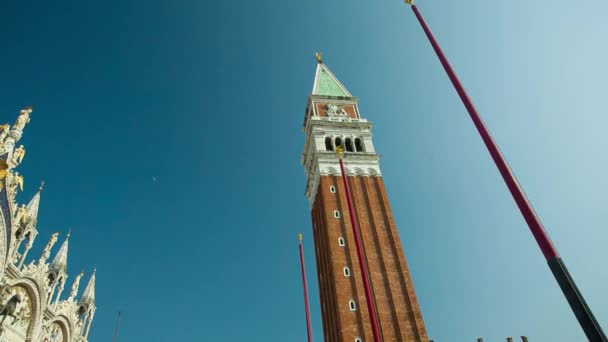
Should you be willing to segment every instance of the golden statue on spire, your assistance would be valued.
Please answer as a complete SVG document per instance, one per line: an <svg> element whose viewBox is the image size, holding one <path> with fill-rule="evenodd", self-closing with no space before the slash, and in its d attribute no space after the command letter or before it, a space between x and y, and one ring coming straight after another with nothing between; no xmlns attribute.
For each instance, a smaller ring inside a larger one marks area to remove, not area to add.
<svg viewBox="0 0 608 342"><path fill-rule="evenodd" d="M315 55L317 62L318 63L322 64L323 63L322 56L321 52L316 52Z"/></svg>

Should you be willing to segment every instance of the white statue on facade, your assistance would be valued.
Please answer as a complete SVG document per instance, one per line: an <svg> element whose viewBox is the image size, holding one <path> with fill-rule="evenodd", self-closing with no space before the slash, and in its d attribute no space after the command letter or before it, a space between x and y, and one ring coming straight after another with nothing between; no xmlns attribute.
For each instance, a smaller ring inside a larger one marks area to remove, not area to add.
<svg viewBox="0 0 608 342"><path fill-rule="evenodd" d="M58 241L59 233L53 233L38 258L34 258L25 265L27 253L31 249L38 234L37 225L38 207L41 188L27 206L18 202L15 197L19 190L23 190L23 176L12 169L21 164L26 153L24 146L17 144L30 120L32 108L28 107L20 111L13 125L5 124L0 127L0 195L8 197L8 202L0 207L0 216L5 218L9 224L0 224L0 235L11 236L10 243L0 243L0 251L4 255L0 269L0 342L64 342L70 337L69 342L87 342L89 330L94 317L95 305L94 297L95 275L93 274L83 294L78 298L78 289L83 273L78 274L71 285L71 289L68 300L62 300L62 290L67 284L67 243L61 248L53 262L49 263L54 246ZM79 316L79 307L87 308L83 316Z"/></svg>
<svg viewBox="0 0 608 342"><path fill-rule="evenodd" d="M29 123L30 121L30 115L32 111L32 107L28 107L22 110L21 110L19 115L13 127L13 130L17 130L21 131L24 129L25 125Z"/></svg>
<svg viewBox="0 0 608 342"><path fill-rule="evenodd" d="M18 147L14 149L11 160L14 166L18 166L22 161L25 155L25 149L23 145L19 145Z"/></svg>
<svg viewBox="0 0 608 342"><path fill-rule="evenodd" d="M0 142L3 142L4 140L8 134L10 129L10 125L8 124L2 124L4 125L0 125Z"/></svg>
<svg viewBox="0 0 608 342"><path fill-rule="evenodd" d="M52 234L50 239L43 251L39 263L40 264L44 263L48 258L50 256L50 252L53 246L56 242L58 238L58 232L56 232Z"/></svg>
<svg viewBox="0 0 608 342"><path fill-rule="evenodd" d="M68 301L73 301L77 294L81 277L83 276L83 272L81 271L76 277L72 285L70 293L68 299Z"/></svg>

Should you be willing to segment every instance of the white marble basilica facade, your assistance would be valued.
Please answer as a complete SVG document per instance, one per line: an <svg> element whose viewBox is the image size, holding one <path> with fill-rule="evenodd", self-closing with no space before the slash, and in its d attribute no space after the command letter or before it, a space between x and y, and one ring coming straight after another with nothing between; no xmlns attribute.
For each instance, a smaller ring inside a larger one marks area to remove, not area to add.
<svg viewBox="0 0 608 342"><path fill-rule="evenodd" d="M0 342L16 342L20 341L43 342L83 342L88 340L88 336L95 313L95 272L93 271L85 288L80 295L78 290L83 273L76 275L71 283L68 283L67 265L69 233L65 236L59 249L52 249L59 238L59 233L39 232L48 241L40 256L28 254L39 234L37 223L42 186L27 205L17 203L16 198L17 193L23 190L23 178L17 170L25 155L25 146L17 144L21 139L25 126L29 123L32 109L27 108L21 111L13 125L0 125Z"/></svg>

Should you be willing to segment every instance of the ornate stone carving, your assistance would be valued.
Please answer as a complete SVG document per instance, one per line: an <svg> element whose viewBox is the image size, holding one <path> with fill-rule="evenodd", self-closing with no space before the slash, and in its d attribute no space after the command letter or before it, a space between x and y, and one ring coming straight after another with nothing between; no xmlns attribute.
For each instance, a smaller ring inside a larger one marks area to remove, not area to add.
<svg viewBox="0 0 608 342"><path fill-rule="evenodd" d="M57 241L58 237L58 232L56 232L51 235L51 237L49 241L45 247L42 253L42 255L39 261L39 265L43 263L49 258L51 249Z"/></svg>
<svg viewBox="0 0 608 342"><path fill-rule="evenodd" d="M10 125L8 124L2 124L4 125L0 125L0 154L4 153L6 151L5 140L9 133L10 127Z"/></svg>
<svg viewBox="0 0 608 342"><path fill-rule="evenodd" d="M6 189L9 200L13 203L17 192L18 187L23 191L23 183L24 181L22 176L17 172L7 171L5 176L7 181L7 189ZM0 178L4 178L2 176L2 165L0 165L0 174ZM0 159L0 164L5 162L1 159ZM0 189L1 191L1 186Z"/></svg>
<svg viewBox="0 0 608 342"><path fill-rule="evenodd" d="M61 342L65 341L63 330L63 329L59 323L55 322L54 322L49 325L44 327L43 330L43 334L41 338L41 342Z"/></svg>
<svg viewBox="0 0 608 342"><path fill-rule="evenodd" d="M12 163L14 167L18 166L22 161L25 155L25 149L23 145L21 145L16 148L13 151L11 159L11 163Z"/></svg>
<svg viewBox="0 0 608 342"><path fill-rule="evenodd" d="M6 329L11 336L26 336L29 327L32 319L32 308L29 294L26 289L20 286L11 286L9 291L3 290L2 303L3 303L0 307L0 317L2 317L0 323L3 333L4 333ZM7 317L12 317L12 319L6 320Z"/></svg>
<svg viewBox="0 0 608 342"><path fill-rule="evenodd" d="M334 116L346 116L348 115L341 105L340 106L333 104L327 104L327 115L331 117Z"/></svg>
<svg viewBox="0 0 608 342"><path fill-rule="evenodd" d="M68 299L68 301L73 301L77 294L81 277L83 276L83 272L80 272L76 277L72 285L70 293Z"/></svg>
<svg viewBox="0 0 608 342"><path fill-rule="evenodd" d="M2 124L4 125L0 125L0 143L2 143L8 134L10 129L10 125L8 124Z"/></svg>
<svg viewBox="0 0 608 342"><path fill-rule="evenodd" d="M15 314L16 308L17 310L17 305L21 302L21 298L17 295L13 295L6 303L2 304L0 304L0 317L2 317L2 320L0 320L0 325L2 325L7 317L12 317L13 319L11 325L14 325L16 320L17 320L17 316Z"/></svg>
<svg viewBox="0 0 608 342"><path fill-rule="evenodd" d="M19 115L12 129L14 131L22 131L25 127L30 121L30 115L32 111L32 107L28 107L22 110L21 110Z"/></svg>
<svg viewBox="0 0 608 342"><path fill-rule="evenodd" d="M22 109L13 126L0 124L0 193L0 342L86 342L89 329L94 317L94 284L84 298L77 298L79 283L83 274L78 275L72 285L68 300L61 300L61 291L66 284L67 244L63 253L57 253L66 257L56 257L51 267L48 261L51 256L51 251L58 238L58 233L52 234L40 257L23 266L28 252L32 246L38 232L36 228L40 189L27 206L17 204L15 199L18 191L23 189L23 177L13 169L21 164L26 153L25 146L17 144L23 134L23 130L30 121L31 108ZM87 305L85 315L80 317L78 311L83 302ZM83 327L85 318L88 323ZM28 240L23 249L24 240Z"/></svg>

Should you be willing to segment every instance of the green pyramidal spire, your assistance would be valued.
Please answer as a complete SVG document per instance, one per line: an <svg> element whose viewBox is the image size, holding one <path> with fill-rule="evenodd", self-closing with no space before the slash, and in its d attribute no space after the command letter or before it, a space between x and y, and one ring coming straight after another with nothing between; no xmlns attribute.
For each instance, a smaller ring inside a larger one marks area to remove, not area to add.
<svg viewBox="0 0 608 342"><path fill-rule="evenodd" d="M329 69L323 62L318 54L317 59L317 66L313 88L312 94L315 95L333 96L352 97L352 96L348 91L332 73Z"/></svg>

